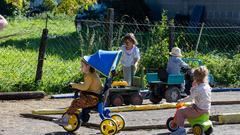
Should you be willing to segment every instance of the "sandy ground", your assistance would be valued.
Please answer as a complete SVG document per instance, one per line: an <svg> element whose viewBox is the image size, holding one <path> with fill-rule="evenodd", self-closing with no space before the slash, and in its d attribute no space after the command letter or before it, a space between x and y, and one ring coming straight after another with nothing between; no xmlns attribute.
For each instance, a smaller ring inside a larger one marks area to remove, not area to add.
<svg viewBox="0 0 240 135"><path fill-rule="evenodd" d="M70 105L72 99L50 99L47 97L40 100L32 100L10 101L0 101L0 135L67 135L63 128L49 121L26 118L20 116L21 113L31 113L32 110L39 109L50 109L66 107ZM125 112L119 113L124 116L126 120L126 126L154 125L165 124L167 118L173 115L176 109L163 109L161 110L145 111L129 112ZM231 125L218 125L214 126L214 135L239 135L240 129L240 124L233 124ZM157 130L155 129L153 130L145 130L127 131L123 131L117 134L122 135L168 135L169 131L165 129L161 129ZM227 101L240 100L240 92L220 92L218 93L213 93L212 100L215 101ZM217 114L233 112L240 112L240 104L238 105L214 105L211 110L212 114ZM75 134L80 135L90 135L101 134L99 130L87 128L82 126ZM91 114L91 118L89 122L99 124L101 120L97 114ZM149 103L149 101L145 99L144 103ZM54 115L57 119L61 115Z"/></svg>

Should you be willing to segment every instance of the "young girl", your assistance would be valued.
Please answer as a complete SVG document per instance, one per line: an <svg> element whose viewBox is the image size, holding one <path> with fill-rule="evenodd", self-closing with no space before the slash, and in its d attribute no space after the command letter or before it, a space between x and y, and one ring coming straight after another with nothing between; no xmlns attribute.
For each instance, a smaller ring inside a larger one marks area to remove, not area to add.
<svg viewBox="0 0 240 135"><path fill-rule="evenodd" d="M123 67L123 72L124 80L129 84L127 85L132 85L132 77L135 73L137 69L137 65L140 59L140 53L138 47L136 46L138 43L133 33L127 33L123 39L124 46L123 44L121 48L121 49L123 53L122 56L122 60L121 60Z"/></svg>
<svg viewBox="0 0 240 135"><path fill-rule="evenodd" d="M180 128L171 134L174 135L179 135L186 134L186 130L184 128L184 123L185 119L191 118L195 118L205 113L210 113L211 103L211 88L208 83L208 69L204 66L198 67L200 68L195 69L193 76L194 80L192 85L191 92L190 96L187 97L183 99L179 100L179 102L185 102L191 100L193 101L193 104L191 106L177 110L176 115L176 123L179 127Z"/></svg>
<svg viewBox="0 0 240 135"><path fill-rule="evenodd" d="M82 60L81 63L81 71L83 72L84 76L84 82L79 84L75 83L71 83L70 86L75 89L78 89L80 92L80 97L76 99L73 100L70 107L69 108L66 112L66 116L65 114L64 117L54 121L56 123L60 125L64 126L68 125L68 123L70 116L76 112L79 108L85 108L89 107L96 106L98 102L98 95L102 89L102 84L100 78L97 74L94 68L93 68L84 61L86 60Z"/></svg>

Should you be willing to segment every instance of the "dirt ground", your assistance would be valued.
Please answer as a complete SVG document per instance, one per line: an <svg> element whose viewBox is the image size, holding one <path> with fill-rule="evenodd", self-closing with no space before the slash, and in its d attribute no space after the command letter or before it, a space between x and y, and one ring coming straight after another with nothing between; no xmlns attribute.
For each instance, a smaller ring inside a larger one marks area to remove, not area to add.
<svg viewBox="0 0 240 135"><path fill-rule="evenodd" d="M68 135L63 128L53 123L53 122L35 119L21 117L21 113L31 113L32 110L39 109L50 109L68 107L73 99L50 99L47 97L40 100L30 100L8 101L0 101L0 106L1 110L0 113L0 135ZM145 111L129 112L125 112L119 113L124 116L126 121L126 126L156 125L165 124L167 118L173 115L176 109L163 109L161 110ZM239 135L240 128L240 124L233 124L229 125L214 125L214 135ZM127 131L123 131L117 134L122 135L167 135L171 133L165 129L154 129L152 130L145 130ZM218 93L214 92L212 98L213 101L236 101L240 100L240 92L220 92ZM235 105L216 105L212 106L211 112L213 115L217 114L235 112L240 112L240 103ZM87 128L82 126L75 134L80 135L90 135L101 134L99 130ZM96 114L91 114L90 123L100 124L100 117ZM149 101L145 99L144 103L149 103ZM54 115L57 119L61 115Z"/></svg>

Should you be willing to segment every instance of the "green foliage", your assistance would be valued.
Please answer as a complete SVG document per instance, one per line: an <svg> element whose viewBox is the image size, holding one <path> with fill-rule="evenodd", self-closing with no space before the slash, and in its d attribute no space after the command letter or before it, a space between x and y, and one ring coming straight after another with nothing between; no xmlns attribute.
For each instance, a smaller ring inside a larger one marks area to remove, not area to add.
<svg viewBox="0 0 240 135"><path fill-rule="evenodd" d="M163 12L162 17L161 25L157 25L159 26L153 28L152 31L152 35L151 35L155 40L153 44L153 45L150 46L145 53L144 52L141 59L141 63L144 67L159 68L166 68L166 64L168 60L169 50L168 48L169 44L169 39L168 35L169 31L167 26L168 20L165 12Z"/></svg>
<svg viewBox="0 0 240 135"><path fill-rule="evenodd" d="M16 15L20 13L20 12L23 8L24 3L23 2L25 1L21 0L1 0L0 3L0 7L1 11L0 9L0 14L7 15Z"/></svg>
<svg viewBox="0 0 240 135"><path fill-rule="evenodd" d="M17 32L17 35L0 41L0 91L28 91L43 90L49 93L55 93L70 92L67 88L69 82L77 81L77 80L82 78L82 74L79 74L80 59L78 51L79 47L78 44L73 44L72 42L77 43L77 39L74 33L76 34L74 25L68 25L73 22L71 19L63 16L59 18L54 18L54 21L49 20L48 24L49 28L49 37L52 35L61 35L61 37L55 38L50 38L48 42L44 64L42 82L37 86L34 82L36 71L37 62L39 45L40 41L41 32L44 27L45 20L37 19L32 19L32 20L21 18L9 18L9 26L0 34L6 35L10 35ZM60 41L72 41L70 42L65 42L64 46L59 45Z"/></svg>
<svg viewBox="0 0 240 135"><path fill-rule="evenodd" d="M58 14L62 13L68 15L72 15L70 16L76 15L77 11L78 11L79 5L77 1L75 0L62 0L56 9L55 13L56 12Z"/></svg>
<svg viewBox="0 0 240 135"><path fill-rule="evenodd" d="M240 59L240 55L238 54L233 56L233 59L228 58L227 55L221 54L217 53L219 54L214 53L202 54L199 53L196 58L202 60L203 64L207 66L210 72L214 77L214 79L217 83L217 85L233 86L238 87L240 86L240 71L239 73L240 67L240 63L239 65ZM193 58L194 54L193 50L192 52L188 53L185 53L185 57L192 58Z"/></svg>
<svg viewBox="0 0 240 135"><path fill-rule="evenodd" d="M58 4L56 0L43 0L43 4L42 5L44 9L44 10L49 11L51 11L56 8Z"/></svg>
<svg viewBox="0 0 240 135"><path fill-rule="evenodd" d="M97 2L97 0L77 0L78 3L80 7L79 12L83 12L83 10L88 10L89 6Z"/></svg>

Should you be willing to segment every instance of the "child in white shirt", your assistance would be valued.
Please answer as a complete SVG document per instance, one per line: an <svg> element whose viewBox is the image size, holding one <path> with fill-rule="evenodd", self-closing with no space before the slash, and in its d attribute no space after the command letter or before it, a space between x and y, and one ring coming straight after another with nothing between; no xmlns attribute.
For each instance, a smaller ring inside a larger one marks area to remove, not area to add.
<svg viewBox="0 0 240 135"><path fill-rule="evenodd" d="M127 85L132 85L132 77L135 73L136 72L138 63L140 59L140 52L137 46L138 43L133 33L127 33L123 39L123 43L124 43L121 48L122 52L123 52L122 57L121 64L122 62L123 68L123 72L124 80L129 84Z"/></svg>
<svg viewBox="0 0 240 135"><path fill-rule="evenodd" d="M191 100L193 101L193 104L191 106L179 109L176 113L176 123L179 127L180 128L171 134L174 135L184 135L186 134L186 130L184 128L184 123L185 119L191 118L195 118L205 113L210 113L211 103L211 89L213 89L209 86L208 79L208 69L204 66L202 66L194 70L193 79L194 79L191 90L191 94L185 98L184 99L180 99L179 102L185 102Z"/></svg>

